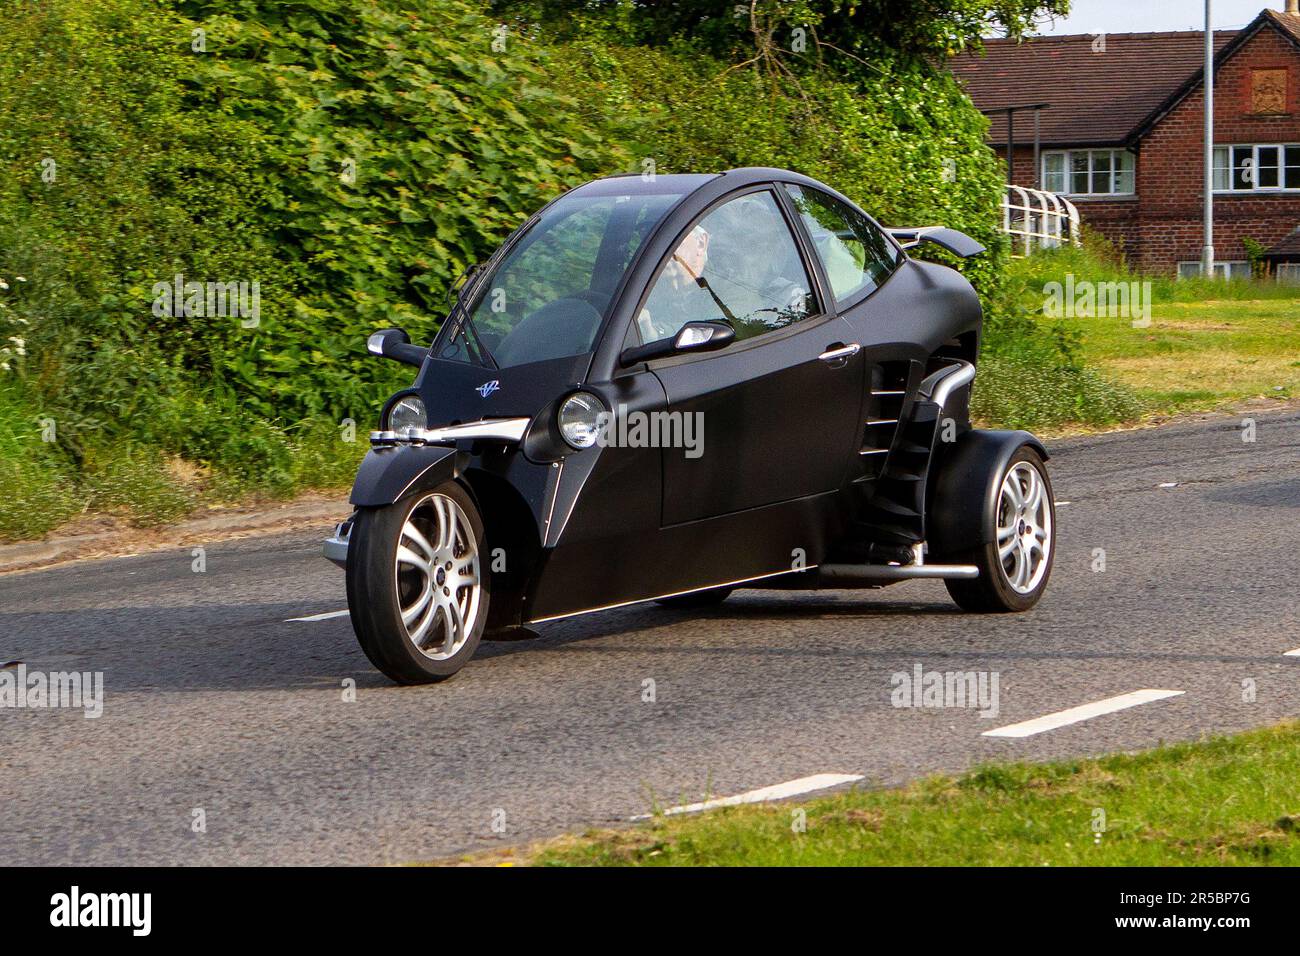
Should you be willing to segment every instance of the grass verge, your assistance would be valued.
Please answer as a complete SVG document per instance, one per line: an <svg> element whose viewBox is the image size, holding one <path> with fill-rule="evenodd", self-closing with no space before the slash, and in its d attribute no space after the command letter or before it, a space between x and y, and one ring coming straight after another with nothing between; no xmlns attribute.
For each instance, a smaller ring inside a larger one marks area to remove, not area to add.
<svg viewBox="0 0 1300 956"><path fill-rule="evenodd" d="M1150 313L1122 315L1078 314L1078 308L1057 319L1045 317L1051 283L1078 289L1091 282L1094 291L1103 283L1144 283L1148 278L1130 273L1104 242L1090 237L1082 248L1066 248L1015 261L1009 269L1008 313L1032 316L1030 335L1020 322L1012 339L1012 354L1025 353L1029 339L1055 338L1084 376L1110 385L1093 393L1104 398L1100 410L1105 417L1107 395L1125 395L1115 409L1128 419L1138 414L1165 416L1222 409L1259 400L1287 400L1300 396L1300 287L1263 280L1180 280L1152 277L1144 290ZM1097 399L1084 397L1085 388L1062 388L1059 375L1053 392L1031 384L1028 396L1014 400L1031 402L1030 411L1058 418L1053 409L1068 409L1056 395L1082 402L1080 423L1087 425ZM997 389L998 394L1015 394L1007 389ZM1050 369L1040 358L1036 367Z"/></svg>
<svg viewBox="0 0 1300 956"><path fill-rule="evenodd" d="M104 435L91 428L76 429L49 412L12 384L0 380L0 543L37 538L56 530L74 533L105 522L128 528L155 528L184 519L210 506L249 505L281 501L314 491L338 490L349 485L368 445L363 428L343 428L319 418L289 428L253 417L237 418L209 414L207 421L191 418L192 432L170 442L131 440L120 435ZM187 442L197 445L189 455L175 448Z"/></svg>
<svg viewBox="0 0 1300 956"><path fill-rule="evenodd" d="M1155 302L1149 328L1135 328L1126 319L1078 318L1070 323L1080 334L1085 359L1131 389L1146 405L1167 414L1209 410L1259 398L1286 400L1300 395L1300 288L1295 298L1231 299Z"/></svg>
<svg viewBox="0 0 1300 956"><path fill-rule="evenodd" d="M799 803L730 808L697 815L656 819L624 830L597 830L484 860L550 865L639 866L812 866L975 865L979 866L1110 865L1134 866L1300 864L1300 722L1290 721L1272 727L1137 753L1041 764L990 765L957 777L935 775L898 790L847 792ZM1105 828L1099 839L1093 827L1104 811ZM794 828L801 811L806 820L805 832Z"/></svg>

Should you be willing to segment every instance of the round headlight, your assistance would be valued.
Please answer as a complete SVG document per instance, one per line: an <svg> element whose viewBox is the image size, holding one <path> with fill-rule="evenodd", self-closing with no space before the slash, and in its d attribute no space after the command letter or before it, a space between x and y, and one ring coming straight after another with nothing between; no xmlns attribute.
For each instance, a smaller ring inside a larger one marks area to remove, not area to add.
<svg viewBox="0 0 1300 956"><path fill-rule="evenodd" d="M564 440L575 449L589 448L597 442L599 428L599 417L605 410L600 400L590 393L578 392L568 397L560 407L558 419L560 433Z"/></svg>
<svg viewBox="0 0 1300 956"><path fill-rule="evenodd" d="M423 429L428 427L428 420L425 405L418 396L411 394L404 396L394 403L389 410L387 418L386 429L399 432L409 428Z"/></svg>

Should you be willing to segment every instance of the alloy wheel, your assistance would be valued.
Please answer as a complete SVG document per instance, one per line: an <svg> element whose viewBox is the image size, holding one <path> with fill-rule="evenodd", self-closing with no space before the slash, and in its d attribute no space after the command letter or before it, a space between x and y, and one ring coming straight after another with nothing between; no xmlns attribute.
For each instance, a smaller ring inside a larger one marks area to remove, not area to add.
<svg viewBox="0 0 1300 956"><path fill-rule="evenodd" d="M433 660L445 660L456 654L469 638L478 615L482 596L478 547L470 522L459 504L447 495L434 493L418 501L408 514L400 532L396 554L395 578L402 623L408 639L421 654Z"/></svg>
<svg viewBox="0 0 1300 956"><path fill-rule="evenodd" d="M1029 594L1037 588L1047 571L1053 540L1051 501L1047 500L1046 484L1038 470L1029 462L1021 461L1011 467L1003 480L1000 492L997 526L998 557L1008 585L1019 594Z"/></svg>

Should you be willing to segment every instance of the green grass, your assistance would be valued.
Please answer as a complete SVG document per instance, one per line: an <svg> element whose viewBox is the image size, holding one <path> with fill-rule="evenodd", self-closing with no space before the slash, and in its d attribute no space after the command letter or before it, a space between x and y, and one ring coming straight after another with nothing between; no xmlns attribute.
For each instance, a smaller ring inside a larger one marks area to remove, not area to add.
<svg viewBox="0 0 1300 956"><path fill-rule="evenodd" d="M0 540L39 536L81 510L83 504L76 492L76 485L66 461L52 444L42 441L41 416L34 407L23 401L17 390L0 378Z"/></svg>
<svg viewBox="0 0 1300 956"><path fill-rule="evenodd" d="M1300 864L1300 723L1292 721L1273 727L1135 754L1041 764L992 765L958 777L935 776L894 791L857 790L800 803L731 808L697 815L656 819L631 829L595 831L530 848L520 860L537 865L796 865L800 866L987 865L1039 866L1100 865L1134 866ZM1105 829L1098 841L1094 832L1094 813L1105 812ZM798 833L793 825L800 810L806 817L806 830Z"/></svg>
<svg viewBox="0 0 1300 956"><path fill-rule="evenodd" d="M1095 318L1067 320L1067 325L1080 333L1083 358L1128 387L1150 407L1164 413L1188 412L1227 406L1258 398L1285 400L1300 396L1300 289L1291 288L1292 298L1219 298L1202 301L1155 301L1150 328L1134 328L1129 320Z"/></svg>
<svg viewBox="0 0 1300 956"><path fill-rule="evenodd" d="M1050 334L1040 331L1033 335L1001 336L1002 342L992 337L984 351L973 392L972 413L978 426L995 428L1056 429L1073 427L1098 428L1136 420L1144 413L1146 406L1130 388L1115 381L1091 363L1064 356Z"/></svg>
<svg viewBox="0 0 1300 956"><path fill-rule="evenodd" d="M1300 287L1263 280L1220 281L1151 278L1151 321L1149 327L1134 327L1132 317L1044 317L1045 289L1051 281L1064 284L1068 275L1095 283L1144 281L1145 277L1129 273L1105 244L1090 242L1082 248L1068 248L1016 261L1009 271L1011 309L1035 316L1033 324L1039 336L1053 335L1067 342L1074 363L1128 394L1124 417L1133 418L1135 405L1148 415L1162 416L1230 407L1258 399L1285 400L1300 396Z"/></svg>
<svg viewBox="0 0 1300 956"><path fill-rule="evenodd" d="M167 413L181 414L191 432L171 442L186 445L183 453L168 450L162 440L134 441L97 435L94 429L65 418L59 411L40 407L18 384L0 378L0 542L37 538L61 526L74 533L82 514L110 517L132 527L155 527L178 521L207 505L284 499L305 491L344 489L351 481L366 449L368 422L357 423L352 441L346 441L343 428L319 418L288 428L253 417L224 416L174 397L150 407L149 423L165 432Z"/></svg>

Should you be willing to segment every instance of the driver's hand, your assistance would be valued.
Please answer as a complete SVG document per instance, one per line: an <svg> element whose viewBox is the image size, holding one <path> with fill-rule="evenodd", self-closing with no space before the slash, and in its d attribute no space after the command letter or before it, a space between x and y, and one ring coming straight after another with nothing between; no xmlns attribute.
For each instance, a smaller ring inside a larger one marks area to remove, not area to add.
<svg viewBox="0 0 1300 956"><path fill-rule="evenodd" d="M648 309L643 308L637 318L638 329L643 343L648 343L656 341L662 337L658 332L655 324Z"/></svg>

